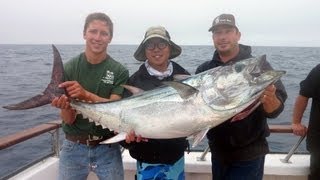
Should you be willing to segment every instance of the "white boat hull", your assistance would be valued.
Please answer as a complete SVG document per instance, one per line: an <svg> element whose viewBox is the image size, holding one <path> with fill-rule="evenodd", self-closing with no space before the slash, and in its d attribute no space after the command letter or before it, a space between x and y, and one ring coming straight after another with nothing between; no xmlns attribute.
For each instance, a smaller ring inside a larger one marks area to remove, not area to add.
<svg viewBox="0 0 320 180"><path fill-rule="evenodd" d="M301 155L295 154L290 158L291 163L283 163L279 160L284 158L287 154L268 154L266 157L264 172L264 180L307 180L307 176L309 173L309 155ZM24 171L11 178L11 180L56 180L58 172L58 163L59 161L57 157L50 157L30 167ZM204 161L198 161L199 157L201 156L202 152L190 152L189 154L185 153L185 164L186 180L211 180L211 157L209 152ZM128 151L123 151L123 158L125 173L125 179L131 180L135 178L134 177L136 170L136 163L135 159L131 158ZM88 180L96 180L97 178L94 173L91 173L88 178Z"/></svg>

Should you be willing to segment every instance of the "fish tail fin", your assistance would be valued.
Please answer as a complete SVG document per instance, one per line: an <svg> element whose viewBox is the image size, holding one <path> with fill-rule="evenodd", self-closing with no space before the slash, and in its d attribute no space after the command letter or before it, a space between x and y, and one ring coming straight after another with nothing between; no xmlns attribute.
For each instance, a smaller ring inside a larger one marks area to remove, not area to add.
<svg viewBox="0 0 320 180"><path fill-rule="evenodd" d="M29 109L45 105L51 103L52 100L56 97L58 97L65 93L64 89L58 87L58 85L64 81L64 71L62 59L58 50L54 45L52 45L53 51L54 60L53 65L52 73L51 77L51 81L43 93L35 96L31 98L16 104L6 105L8 106L3 106L3 108L11 110L20 110Z"/></svg>

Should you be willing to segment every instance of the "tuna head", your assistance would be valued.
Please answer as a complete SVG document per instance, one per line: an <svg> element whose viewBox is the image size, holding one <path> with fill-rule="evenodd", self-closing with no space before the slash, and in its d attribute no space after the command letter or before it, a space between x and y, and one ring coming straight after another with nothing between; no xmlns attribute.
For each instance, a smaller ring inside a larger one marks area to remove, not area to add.
<svg viewBox="0 0 320 180"><path fill-rule="evenodd" d="M216 113L223 112L223 116L229 117L229 118L242 111L251 104L257 101L267 86L279 80L282 75L285 74L285 71L277 71L272 69L270 65L266 60L266 56L264 55L259 57L246 59L230 65L218 67L199 74L200 79L197 83L196 88L198 88L204 100Z"/></svg>

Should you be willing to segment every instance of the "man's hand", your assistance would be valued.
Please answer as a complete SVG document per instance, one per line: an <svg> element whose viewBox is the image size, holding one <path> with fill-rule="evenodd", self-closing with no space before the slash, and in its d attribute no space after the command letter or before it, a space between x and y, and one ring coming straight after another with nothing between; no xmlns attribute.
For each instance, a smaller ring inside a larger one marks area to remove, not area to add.
<svg viewBox="0 0 320 180"><path fill-rule="evenodd" d="M65 95L63 95L59 97L56 97L52 100L51 105L57 108L61 109L61 111L60 115L63 121L67 124L73 124L75 120L76 114L75 110L74 110L71 108L69 100L67 96Z"/></svg>
<svg viewBox="0 0 320 180"><path fill-rule="evenodd" d="M307 127L300 123L293 123L292 126L293 134L297 135L298 136L302 136L306 135L308 129L307 128Z"/></svg>
<svg viewBox="0 0 320 180"><path fill-rule="evenodd" d="M130 131L130 132L128 135L127 133L126 140L125 139L126 143L136 142L140 142L142 141L146 142L149 140L145 138L140 137L142 136L140 135L137 136L134 131Z"/></svg>
<svg viewBox="0 0 320 180"><path fill-rule="evenodd" d="M260 100L263 105L264 109L267 113L271 113L278 109L281 104L280 100L277 97L275 93L276 91L276 87L273 85L269 85L265 90L262 95L260 99Z"/></svg>
<svg viewBox="0 0 320 180"><path fill-rule="evenodd" d="M76 81L67 81L65 82L64 82L60 84L59 83L59 88L65 88L67 92L68 95L73 98L79 98L77 99L87 100L87 96L88 92Z"/></svg>
<svg viewBox="0 0 320 180"><path fill-rule="evenodd" d="M70 108L70 103L68 97L65 95L63 95L59 97L56 97L52 100L51 105L57 108L64 109L70 109L71 107Z"/></svg>

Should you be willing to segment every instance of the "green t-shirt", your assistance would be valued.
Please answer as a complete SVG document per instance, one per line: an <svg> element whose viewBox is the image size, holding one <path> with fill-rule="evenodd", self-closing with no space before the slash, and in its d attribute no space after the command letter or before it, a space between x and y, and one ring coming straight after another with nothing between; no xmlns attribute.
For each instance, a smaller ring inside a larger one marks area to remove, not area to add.
<svg viewBox="0 0 320 180"><path fill-rule="evenodd" d="M111 94L115 94L122 95L123 91L123 87L119 85L126 84L129 77L129 73L127 69L122 65L109 56L102 62L98 64L91 64L88 62L84 53L81 54L71 59L71 60L64 64L64 73L65 81L78 81L84 89L101 97L105 98L109 98ZM62 125L64 133L75 135L86 135L88 134L98 136L107 135L110 131L107 129L102 129L102 126L96 126L93 122L89 122L88 119L84 119L81 114L76 116L76 121L71 125L63 123Z"/></svg>

